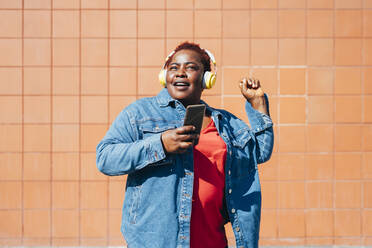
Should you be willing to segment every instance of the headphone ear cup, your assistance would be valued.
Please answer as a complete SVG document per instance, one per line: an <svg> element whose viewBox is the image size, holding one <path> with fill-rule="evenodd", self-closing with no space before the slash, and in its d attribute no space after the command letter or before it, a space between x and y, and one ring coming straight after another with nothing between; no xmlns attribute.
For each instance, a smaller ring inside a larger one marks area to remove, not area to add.
<svg viewBox="0 0 372 248"><path fill-rule="evenodd" d="M204 73L203 80L203 88L205 89L209 89L213 87L216 81L216 77L215 73L209 72L211 71L207 71Z"/></svg>
<svg viewBox="0 0 372 248"><path fill-rule="evenodd" d="M164 69L162 69L159 73L158 77L159 79L160 84L164 87L166 87L166 70Z"/></svg>

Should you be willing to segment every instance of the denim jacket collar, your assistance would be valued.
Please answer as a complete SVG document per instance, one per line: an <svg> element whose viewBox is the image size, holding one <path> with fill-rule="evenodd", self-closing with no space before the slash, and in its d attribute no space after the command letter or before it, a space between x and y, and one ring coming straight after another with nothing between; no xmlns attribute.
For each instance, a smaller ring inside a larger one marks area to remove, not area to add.
<svg viewBox="0 0 372 248"><path fill-rule="evenodd" d="M163 88L156 97L160 107L166 107L170 105L175 103L178 100L173 99L168 92L167 88ZM216 116L220 119L222 117L222 113L219 111L209 106L205 101L201 100L199 102L206 105L206 111L212 114L214 112L216 112Z"/></svg>

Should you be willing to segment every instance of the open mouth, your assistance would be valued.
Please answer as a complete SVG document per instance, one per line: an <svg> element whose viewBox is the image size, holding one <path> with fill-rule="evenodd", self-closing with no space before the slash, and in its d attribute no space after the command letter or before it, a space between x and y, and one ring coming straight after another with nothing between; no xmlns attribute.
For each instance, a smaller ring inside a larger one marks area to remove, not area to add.
<svg viewBox="0 0 372 248"><path fill-rule="evenodd" d="M179 81L181 82L174 82L173 85L174 86L178 89L180 89L180 90L188 88L190 85L188 82Z"/></svg>

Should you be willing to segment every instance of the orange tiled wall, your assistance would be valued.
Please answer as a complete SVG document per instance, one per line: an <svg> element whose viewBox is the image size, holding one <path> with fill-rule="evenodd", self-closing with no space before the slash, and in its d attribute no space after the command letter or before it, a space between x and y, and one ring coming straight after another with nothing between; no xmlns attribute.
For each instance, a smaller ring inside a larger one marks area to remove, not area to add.
<svg viewBox="0 0 372 248"><path fill-rule="evenodd" d="M109 178L98 173L95 166L95 146L102 137L113 119L123 107L138 98L155 94L161 89L156 76L166 55L182 40L195 41L215 53L219 67L218 84L211 90L205 92L204 97L211 105L228 109L245 119L243 112L243 99L239 95L237 82L242 75L254 75L260 79L271 100L271 112L275 125L275 150L271 160L260 167L263 197L261 245L372 245L372 0L109 0L0 0L0 246L61 245L65 246L124 245L119 230L124 178Z"/></svg>

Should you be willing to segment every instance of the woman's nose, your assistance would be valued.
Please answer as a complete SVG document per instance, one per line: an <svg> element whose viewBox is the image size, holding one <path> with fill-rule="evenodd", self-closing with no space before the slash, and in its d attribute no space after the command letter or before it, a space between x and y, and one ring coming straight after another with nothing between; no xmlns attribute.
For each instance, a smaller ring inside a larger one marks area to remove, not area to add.
<svg viewBox="0 0 372 248"><path fill-rule="evenodd" d="M184 69L182 68L180 68L177 72L176 76L179 77L186 77L186 73Z"/></svg>

